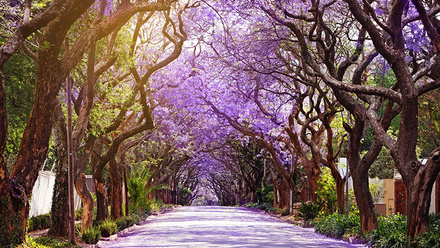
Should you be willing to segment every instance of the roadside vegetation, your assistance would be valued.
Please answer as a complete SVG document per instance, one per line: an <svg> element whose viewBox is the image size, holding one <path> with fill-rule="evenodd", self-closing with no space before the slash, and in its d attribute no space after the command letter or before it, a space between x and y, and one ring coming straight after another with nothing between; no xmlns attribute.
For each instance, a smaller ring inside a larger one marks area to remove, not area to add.
<svg viewBox="0 0 440 248"><path fill-rule="evenodd" d="M90 228L82 229L81 223L77 223L75 226L76 235L80 238L79 242L83 242L86 244L95 244L99 241L101 237L108 237L134 225L140 224L146 220L151 215L172 208L174 205L166 204L159 200L146 200L146 192L150 193L161 187L150 188L145 186L145 182L141 185L137 185L137 187L131 187L130 190L131 195L129 199L129 214L115 220L111 218L103 221L97 220L95 213L93 224ZM67 241L63 238L47 237L42 236L36 238L32 238L28 236L23 244L17 247L22 248L38 248L79 247L78 245ZM50 213L30 218L28 221L28 232L50 228ZM75 220L80 221L84 210L81 208L75 212ZM134 175L130 182L139 182L139 179L135 179ZM139 199L139 195L145 196ZM94 211L96 214L96 206Z"/></svg>
<svg viewBox="0 0 440 248"><path fill-rule="evenodd" d="M349 214L341 214L336 211L336 195L334 179L327 173L323 173L319 182L319 187L317 193L319 197L317 202L299 202L294 204L293 212L291 216L288 209L281 209L272 207L273 203L273 191L261 191L260 198L261 202L255 203L250 202L243 205L245 207L263 210L295 225L299 225L303 227L314 227L315 231L326 236L334 238L341 239L350 243L364 243L371 247L378 248L400 247L405 248L409 247L414 248L436 248L440 247L440 214L430 214L429 219L429 231L417 236L412 241L407 234L407 217L401 214L391 214L385 217L378 215L378 228L368 232L363 232L360 223L360 217L352 190L349 194ZM383 188L373 184L370 188L371 192L379 199L383 195ZM273 187L268 187L268 189L273 189Z"/></svg>

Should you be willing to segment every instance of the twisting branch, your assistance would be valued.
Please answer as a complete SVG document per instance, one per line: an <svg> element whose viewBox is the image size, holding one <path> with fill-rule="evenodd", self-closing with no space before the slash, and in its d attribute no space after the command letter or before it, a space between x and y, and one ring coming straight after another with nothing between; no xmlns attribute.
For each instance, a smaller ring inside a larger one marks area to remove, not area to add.
<svg viewBox="0 0 440 248"><path fill-rule="evenodd" d="M428 35L430 38L436 53L440 52L440 44L439 35L437 29L434 27L428 14L423 6L423 3L419 0L412 0L412 2L416 8L420 18Z"/></svg>

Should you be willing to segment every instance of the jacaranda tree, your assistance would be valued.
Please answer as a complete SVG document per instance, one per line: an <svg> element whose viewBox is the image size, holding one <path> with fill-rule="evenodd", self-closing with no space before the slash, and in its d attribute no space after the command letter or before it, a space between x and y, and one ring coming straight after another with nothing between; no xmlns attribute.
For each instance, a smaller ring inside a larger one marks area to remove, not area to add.
<svg viewBox="0 0 440 248"><path fill-rule="evenodd" d="M439 87L438 72L439 65L438 55L439 41L438 36L437 3L426 1L395 1L391 2L347 0L343 2L326 1L322 2L309 1L296 3L262 2L260 7L282 28L290 31L285 43L301 71L298 75L304 75L317 77L330 87L338 100L351 113L355 121L353 125L345 125L350 137L349 142L348 159L351 167L358 206L367 206L363 209L359 208L363 230L370 230L376 226L376 221L366 215L375 216L372 201L362 202L366 195L364 189L368 183L367 170L380 151L379 147L384 146L388 148L407 187L408 233L410 237L428 230L428 211L432 186L440 170L440 149L433 150L426 164L421 166L416 155L418 128L418 105L420 96ZM396 75L396 82L390 87L372 84L368 77L371 70L378 64L376 60L384 61ZM358 150L363 131L370 124L374 131L374 139L368 153L361 160ZM392 119L400 112L399 132L396 139L386 133ZM378 109L383 103L385 106L383 114L379 116Z"/></svg>

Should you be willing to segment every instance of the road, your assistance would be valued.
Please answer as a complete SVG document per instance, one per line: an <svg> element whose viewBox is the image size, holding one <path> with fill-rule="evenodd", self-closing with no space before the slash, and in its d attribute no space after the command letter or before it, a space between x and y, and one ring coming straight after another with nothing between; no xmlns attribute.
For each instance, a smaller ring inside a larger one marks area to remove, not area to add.
<svg viewBox="0 0 440 248"><path fill-rule="evenodd" d="M203 207L181 207L165 214L149 217L147 223L133 228L122 236L110 241L100 241L97 245L101 248L137 247L174 247L178 248L189 247L271 247L302 247L306 248L347 247L367 247L363 245L355 245L326 237L316 233L310 228L304 228L283 222L262 212L242 208L209 206Z"/></svg>

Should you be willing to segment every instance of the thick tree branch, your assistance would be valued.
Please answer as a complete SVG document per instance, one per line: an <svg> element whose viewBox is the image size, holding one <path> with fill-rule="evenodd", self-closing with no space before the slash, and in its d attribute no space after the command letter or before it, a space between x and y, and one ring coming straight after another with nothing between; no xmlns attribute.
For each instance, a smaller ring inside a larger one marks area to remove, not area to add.
<svg viewBox="0 0 440 248"><path fill-rule="evenodd" d="M5 64L14 53L18 50L20 46L31 34L40 29L46 26L49 22L53 20L58 16L60 11L68 2L64 0L55 0L51 2L51 6L44 12L28 21L25 21L14 33L0 48L0 70L2 70ZM92 2L89 0L79 0L82 2Z"/></svg>
<svg viewBox="0 0 440 248"><path fill-rule="evenodd" d="M375 24L371 19L369 15L364 12L362 7L359 4L357 0L344 0L349 6L350 11L354 16L358 20L362 26L369 34L378 52L382 54L388 61L394 61L393 54L392 50L388 47L382 38L382 34Z"/></svg>

